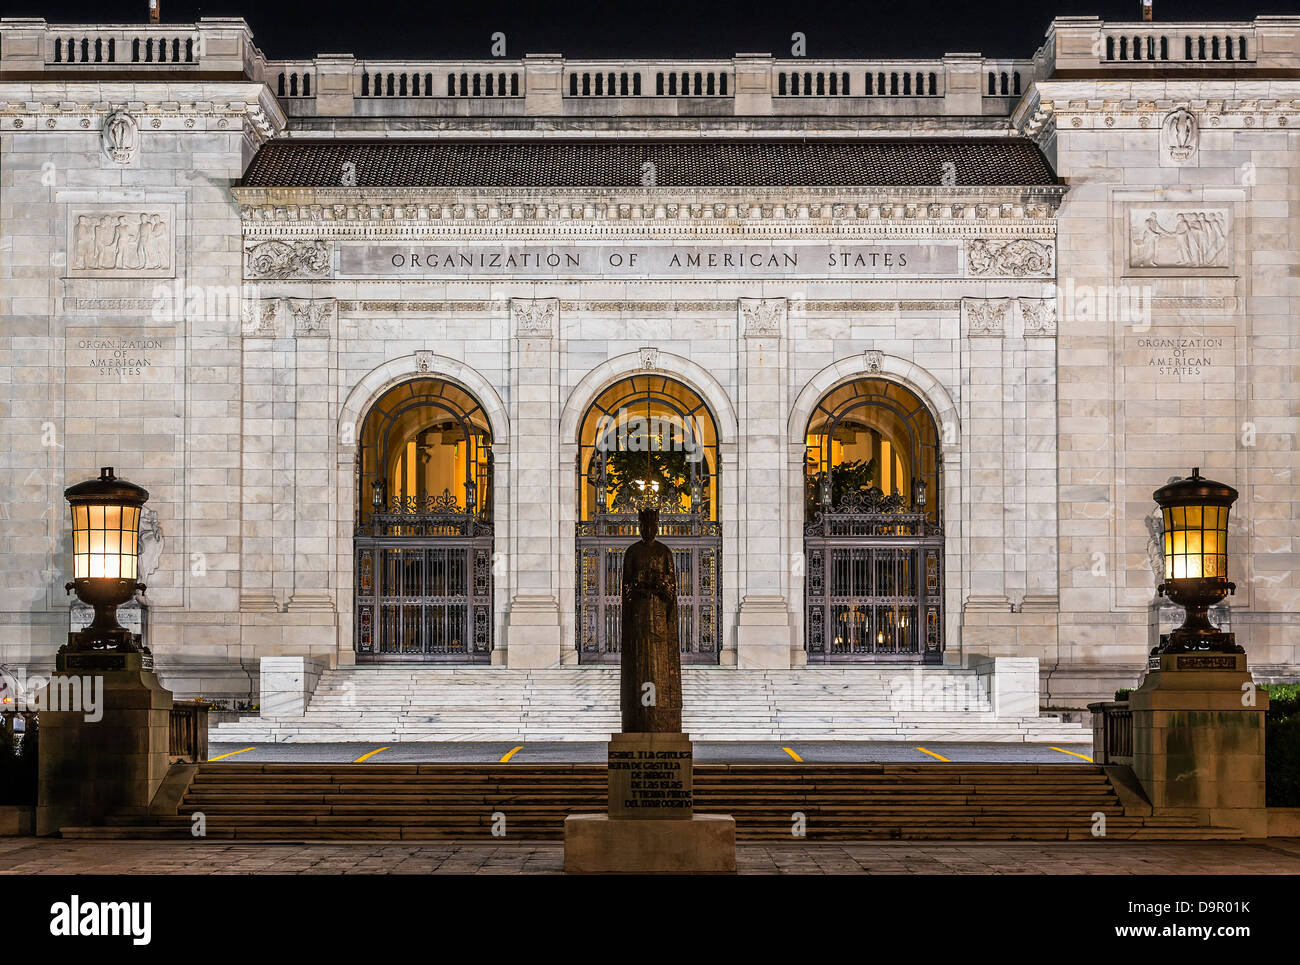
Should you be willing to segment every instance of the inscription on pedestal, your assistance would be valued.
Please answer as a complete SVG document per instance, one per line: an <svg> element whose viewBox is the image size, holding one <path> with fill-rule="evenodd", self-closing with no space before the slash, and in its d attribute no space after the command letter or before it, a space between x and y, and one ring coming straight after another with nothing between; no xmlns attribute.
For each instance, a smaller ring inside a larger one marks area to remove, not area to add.
<svg viewBox="0 0 1300 965"><path fill-rule="evenodd" d="M690 740L679 734L619 734L610 741L608 753L609 797L608 813L611 818L654 819L690 819L693 807L692 752Z"/></svg>

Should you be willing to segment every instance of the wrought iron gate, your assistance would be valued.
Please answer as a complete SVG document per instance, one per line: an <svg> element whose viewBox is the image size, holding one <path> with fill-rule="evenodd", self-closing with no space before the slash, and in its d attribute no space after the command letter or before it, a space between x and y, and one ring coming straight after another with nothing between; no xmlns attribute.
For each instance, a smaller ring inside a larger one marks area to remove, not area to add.
<svg viewBox="0 0 1300 965"><path fill-rule="evenodd" d="M595 519L577 523L577 626L579 657L581 663L618 663L621 633L621 573L625 551L639 537L636 513L599 514ZM660 539L673 553L678 585L679 633L683 663L717 664L721 642L721 525L692 515L660 515Z"/></svg>
<svg viewBox="0 0 1300 965"><path fill-rule="evenodd" d="M358 662L428 662L489 663L493 628L492 524L471 511L460 510L448 492L440 498L407 499L372 514L355 537L356 585L356 650Z"/></svg>
<svg viewBox="0 0 1300 965"><path fill-rule="evenodd" d="M871 492L854 492L835 507L818 511L805 529L805 598L807 657L809 663L860 662L939 662L943 657L943 533L923 512L903 512L886 500L873 499Z"/></svg>

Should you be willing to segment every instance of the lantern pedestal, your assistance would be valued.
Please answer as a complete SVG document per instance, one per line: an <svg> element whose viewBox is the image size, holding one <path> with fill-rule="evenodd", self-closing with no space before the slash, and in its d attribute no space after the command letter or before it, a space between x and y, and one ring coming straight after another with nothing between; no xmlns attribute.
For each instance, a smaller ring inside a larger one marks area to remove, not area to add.
<svg viewBox="0 0 1300 965"><path fill-rule="evenodd" d="M61 653L48 687L39 695L41 739L36 826L37 835L55 834L63 827L101 824L109 814L145 814L167 771L172 693L160 685L148 653L92 652Z"/></svg>
<svg viewBox="0 0 1300 965"><path fill-rule="evenodd" d="M1264 713L1268 706L1267 692L1256 690L1244 654L1201 652L1155 654L1142 686L1130 695L1134 732L1134 771L1157 815L1192 816L1201 824L1236 827L1249 837L1267 836L1264 776Z"/></svg>

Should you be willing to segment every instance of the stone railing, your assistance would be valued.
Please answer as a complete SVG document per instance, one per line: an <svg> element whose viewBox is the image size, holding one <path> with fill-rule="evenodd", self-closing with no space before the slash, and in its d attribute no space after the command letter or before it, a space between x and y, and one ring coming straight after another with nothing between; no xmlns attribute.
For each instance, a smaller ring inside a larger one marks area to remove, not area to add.
<svg viewBox="0 0 1300 965"><path fill-rule="evenodd" d="M1256 46L1254 26L1239 24L1168 25L1153 29L1154 24L1106 24L1101 31L1101 58L1105 63L1161 61L1194 62L1214 61L1233 62L1255 61Z"/></svg>
<svg viewBox="0 0 1300 965"><path fill-rule="evenodd" d="M1093 716L1093 761L1098 764L1132 765L1134 758L1134 729L1132 711L1127 701L1107 701L1087 705Z"/></svg>
<svg viewBox="0 0 1300 965"><path fill-rule="evenodd" d="M434 97L457 98L498 98L523 96L523 65L520 61L434 62L387 61L368 60L357 64L353 71L353 96L367 98L421 98Z"/></svg>
<svg viewBox="0 0 1300 965"><path fill-rule="evenodd" d="M208 712L214 705L197 701L175 701L170 712L168 751L169 763L204 763L208 757Z"/></svg>
<svg viewBox="0 0 1300 965"><path fill-rule="evenodd" d="M1265 71L1291 71L1300 68L1300 16L1262 16L1247 22L1160 23L1156 22L1107 22L1091 17L1060 17L1051 22L1045 43L1034 56L1039 77L1068 77L1090 74L1103 77L1112 72L1130 73L1166 69L1175 66L1192 70L1222 71L1228 68Z"/></svg>
<svg viewBox="0 0 1300 965"><path fill-rule="evenodd" d="M647 105L644 114L861 115L873 99L872 112L993 116L1007 113L1036 80L1171 69L1272 72L1282 77L1300 69L1300 17L1260 17L1248 22L1167 23L1107 23L1092 17L1061 17L1052 22L1044 43L1031 59L988 58L974 53L951 53L940 58L879 60L778 58L756 52L709 60L643 59L567 60L559 54L531 54L511 60L446 61L359 59L349 54L323 54L310 59L266 61L242 18L205 18L189 25L52 25L41 19L0 19L0 71L8 78L37 79L43 74L135 78L153 72L171 79L190 75L264 82L290 113L304 116L404 114L618 116L628 113L627 98Z"/></svg>
<svg viewBox="0 0 1300 965"><path fill-rule="evenodd" d="M135 76L145 72L165 73L172 77L189 73L260 80L265 66L264 57L256 47L247 24L240 18L203 18L195 24L151 24L55 25L38 18L0 18L0 72L34 78L42 74L70 71L93 78L98 74Z"/></svg>

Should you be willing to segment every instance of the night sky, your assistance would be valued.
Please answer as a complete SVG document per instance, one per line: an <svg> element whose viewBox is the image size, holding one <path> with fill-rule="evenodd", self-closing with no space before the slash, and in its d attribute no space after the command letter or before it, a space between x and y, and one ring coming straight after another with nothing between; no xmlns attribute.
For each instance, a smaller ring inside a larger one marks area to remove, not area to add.
<svg viewBox="0 0 1300 965"><path fill-rule="evenodd" d="M290 0L212 0L202 3L162 0L164 22L192 22L202 16L243 16L251 25L257 44L270 59L303 58L322 52L354 53L360 57L441 58L487 58L492 32L505 32L510 59L529 53L559 53L572 57L729 57L736 52L767 52L788 57L793 31L807 35L808 57L928 57L950 52L977 52L992 56L1029 57L1038 46L1053 15L1095 15L1107 20L1140 20L1139 0L945 0L863 0L823 2L816 0L611 0L601 3L524 0L515 3L433 0L422 2L294 2ZM147 0L3 0L4 17L39 16L53 23L134 23L147 21ZM1230 0L1155 0L1156 21L1249 20L1260 14L1300 14L1300 0L1259 0L1255 3L1235 3Z"/></svg>

